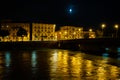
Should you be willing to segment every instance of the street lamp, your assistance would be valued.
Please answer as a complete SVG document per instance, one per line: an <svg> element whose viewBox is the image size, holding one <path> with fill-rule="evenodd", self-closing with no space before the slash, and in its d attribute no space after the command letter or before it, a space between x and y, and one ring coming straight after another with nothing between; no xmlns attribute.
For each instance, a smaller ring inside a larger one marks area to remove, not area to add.
<svg viewBox="0 0 120 80"><path fill-rule="evenodd" d="M101 25L102 31L103 36L104 34L104 28L107 26L104 24Z"/></svg>
<svg viewBox="0 0 120 80"><path fill-rule="evenodd" d="M92 31L93 31L90 27L89 32L89 38L92 38Z"/></svg>
<svg viewBox="0 0 120 80"><path fill-rule="evenodd" d="M89 29L89 32L92 32L92 29Z"/></svg>
<svg viewBox="0 0 120 80"><path fill-rule="evenodd" d="M117 37L117 36L119 25L117 24L114 26L116 30L116 39Z"/></svg>

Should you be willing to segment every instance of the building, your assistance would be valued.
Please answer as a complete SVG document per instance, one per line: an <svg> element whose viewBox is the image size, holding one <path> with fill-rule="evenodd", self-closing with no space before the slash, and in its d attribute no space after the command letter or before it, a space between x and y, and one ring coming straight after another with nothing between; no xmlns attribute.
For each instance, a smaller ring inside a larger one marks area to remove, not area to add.
<svg viewBox="0 0 120 80"><path fill-rule="evenodd" d="M83 28L81 27L67 26L62 26L58 32L57 30L57 36L58 40L65 40L68 39L66 40L71 39L79 39L83 38Z"/></svg>
<svg viewBox="0 0 120 80"><path fill-rule="evenodd" d="M55 29L56 25L54 24L50 24L36 23L32 23L32 41L53 41L57 40L57 35L56 37Z"/></svg>
<svg viewBox="0 0 120 80"><path fill-rule="evenodd" d="M36 23L32 23L31 27L30 24L31 23L17 23L7 22L3 22L2 24L1 22L0 33L0 41L5 41L3 42L10 41L31 41L29 40L36 41L49 41L64 40L76 39L91 38L95 38L95 32L91 31L93 30L91 29L88 31L83 31L83 27L68 26L64 26L60 27L60 30L59 31L55 31L55 29L56 25L54 24L50 24Z"/></svg>
<svg viewBox="0 0 120 80"><path fill-rule="evenodd" d="M9 32L9 35L5 36L0 36L0 41L5 41L3 42L10 41L29 41L30 39L30 24L28 23L15 23L9 22L11 23L1 23L1 30L5 31L3 30L5 30Z"/></svg>
<svg viewBox="0 0 120 80"><path fill-rule="evenodd" d="M95 38L96 37L95 32L91 31L84 31L83 34L84 34L84 38Z"/></svg>

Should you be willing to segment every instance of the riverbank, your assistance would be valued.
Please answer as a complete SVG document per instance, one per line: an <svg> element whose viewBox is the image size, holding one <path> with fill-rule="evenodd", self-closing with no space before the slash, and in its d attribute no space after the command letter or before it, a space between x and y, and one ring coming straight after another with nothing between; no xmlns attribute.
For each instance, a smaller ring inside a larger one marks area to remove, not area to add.
<svg viewBox="0 0 120 80"><path fill-rule="evenodd" d="M0 42L0 50L31 50L43 48L61 49L74 50L78 50L80 51L93 53L97 54L102 53L106 53L106 52L111 54L112 55L117 55L117 53L120 53L120 39L112 38L98 38L94 39L82 39L68 40L52 41L31 41L21 42L23 41L19 42Z"/></svg>
<svg viewBox="0 0 120 80"><path fill-rule="evenodd" d="M120 39L116 38L97 38L95 39L80 39L72 40L60 41L61 45L60 48L64 49L77 50L87 53L91 54L98 55L102 56L104 52L105 54L108 53L110 57L115 57L115 58L119 56L120 58Z"/></svg>
<svg viewBox="0 0 120 80"><path fill-rule="evenodd" d="M32 50L42 48L55 48L57 42L55 41L23 41L25 42L21 41L19 42L0 42L0 50L30 50L31 49Z"/></svg>
<svg viewBox="0 0 120 80"><path fill-rule="evenodd" d="M109 49L112 48L112 49L118 47L120 47L120 39L110 38L98 38L96 39L83 39L67 40L51 41L29 41L13 42L0 42L0 50L7 49L22 49L27 48L25 49L34 48L32 49L41 48L53 48L68 49L78 50L89 51L101 51L102 49L109 48Z"/></svg>

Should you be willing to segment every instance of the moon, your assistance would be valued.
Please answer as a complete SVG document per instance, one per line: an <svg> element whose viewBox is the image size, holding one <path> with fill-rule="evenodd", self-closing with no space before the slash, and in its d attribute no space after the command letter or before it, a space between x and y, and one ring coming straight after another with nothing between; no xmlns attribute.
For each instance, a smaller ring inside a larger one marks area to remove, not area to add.
<svg viewBox="0 0 120 80"><path fill-rule="evenodd" d="M70 8L69 11L69 13L72 13L72 8Z"/></svg>

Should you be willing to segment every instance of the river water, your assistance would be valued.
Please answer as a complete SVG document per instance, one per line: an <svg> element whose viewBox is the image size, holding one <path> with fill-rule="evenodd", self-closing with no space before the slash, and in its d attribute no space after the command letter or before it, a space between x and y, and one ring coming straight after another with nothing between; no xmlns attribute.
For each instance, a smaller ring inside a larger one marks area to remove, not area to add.
<svg viewBox="0 0 120 80"><path fill-rule="evenodd" d="M58 49L40 49L38 50L34 50L26 51L22 50L18 51L0 51L0 80L120 80L120 59L119 57L114 59L109 57L106 53L102 56L98 56L84 53L79 51L73 51Z"/></svg>

